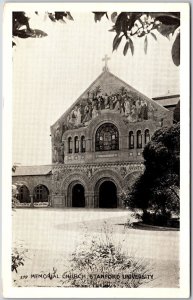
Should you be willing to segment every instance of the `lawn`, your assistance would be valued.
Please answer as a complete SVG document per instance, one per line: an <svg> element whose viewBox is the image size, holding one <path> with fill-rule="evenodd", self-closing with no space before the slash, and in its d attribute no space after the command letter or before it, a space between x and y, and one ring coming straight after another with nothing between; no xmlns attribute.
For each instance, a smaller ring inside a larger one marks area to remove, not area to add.
<svg viewBox="0 0 193 300"><path fill-rule="evenodd" d="M93 210L78 209L28 208L20 209L13 212L13 247L17 249L19 253L23 252L24 262L24 266L18 266L18 273L13 272L14 285L19 286L61 286L63 274L68 268L71 255L80 244L85 241L103 239L105 232L110 235L116 245L121 245L121 249L126 255L131 256L144 261L148 264L149 272L153 276L153 280L144 286L147 287L178 287L179 281L179 231L163 231L134 229L124 226L128 220L135 221L132 213L126 210L91 209Z"/></svg>

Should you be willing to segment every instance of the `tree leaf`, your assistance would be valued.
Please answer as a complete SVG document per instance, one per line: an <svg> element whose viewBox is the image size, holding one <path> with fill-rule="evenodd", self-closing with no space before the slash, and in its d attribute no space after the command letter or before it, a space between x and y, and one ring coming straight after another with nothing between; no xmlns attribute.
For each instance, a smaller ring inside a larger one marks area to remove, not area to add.
<svg viewBox="0 0 193 300"><path fill-rule="evenodd" d="M109 19L107 12L105 14L107 19Z"/></svg>
<svg viewBox="0 0 193 300"><path fill-rule="evenodd" d="M67 13L63 12L56 11L55 14L55 18L57 21L62 20L64 19L62 18L67 16Z"/></svg>
<svg viewBox="0 0 193 300"><path fill-rule="evenodd" d="M152 37L157 41L157 39L156 35L152 32L151 33Z"/></svg>
<svg viewBox="0 0 193 300"><path fill-rule="evenodd" d="M40 38L48 36L46 35L48 34L43 31L38 29L34 29L33 31L32 29L34 39L35 38Z"/></svg>
<svg viewBox="0 0 193 300"><path fill-rule="evenodd" d="M117 34L114 39L113 42L113 52L115 49L116 51L122 39L123 35L121 36L118 35L120 34Z"/></svg>
<svg viewBox="0 0 193 300"><path fill-rule="evenodd" d="M137 22L135 21L141 17L142 13L138 13L135 12L127 14L129 15L128 24L128 30L131 30L134 25L135 22Z"/></svg>
<svg viewBox="0 0 193 300"><path fill-rule="evenodd" d="M66 18L70 20L74 20L70 12L66 11L68 12L66 12L67 14Z"/></svg>
<svg viewBox="0 0 193 300"><path fill-rule="evenodd" d="M93 12L94 14L94 18L95 22L100 21L101 21L101 19L105 14L108 18L107 13L108 12Z"/></svg>
<svg viewBox="0 0 193 300"><path fill-rule="evenodd" d="M112 28L107 31L111 32L114 32L115 30L115 26L112 27Z"/></svg>
<svg viewBox="0 0 193 300"><path fill-rule="evenodd" d="M171 49L172 54L172 58L175 65L178 66L180 65L180 33L177 34L179 35L177 35L175 40L172 46L172 51Z"/></svg>
<svg viewBox="0 0 193 300"><path fill-rule="evenodd" d="M113 12L111 15L111 20L114 24L116 22L117 18L117 12Z"/></svg>
<svg viewBox="0 0 193 300"><path fill-rule="evenodd" d="M15 36L17 36L21 38L41 38L47 36L47 33L44 32L38 29L32 29L29 31L30 30L26 30L22 29L24 30L19 30L15 31Z"/></svg>
<svg viewBox="0 0 193 300"><path fill-rule="evenodd" d="M173 35L175 31L178 27L177 25L170 25L160 24L157 28L158 32L164 36L168 38L169 38L170 33L171 34Z"/></svg>
<svg viewBox="0 0 193 300"><path fill-rule="evenodd" d="M139 35L138 33L138 37L142 37L145 36L146 32L145 34L145 31L142 31Z"/></svg>
<svg viewBox="0 0 193 300"><path fill-rule="evenodd" d="M50 13L48 13L48 16L52 22L56 22L56 20L54 14Z"/></svg>
<svg viewBox="0 0 193 300"><path fill-rule="evenodd" d="M120 34L122 31L127 38L128 22L128 13L124 12L122 12L118 15L115 25L115 29L118 35L119 34Z"/></svg>
<svg viewBox="0 0 193 300"><path fill-rule="evenodd" d="M130 47L132 55L134 54L134 45L132 40L129 36Z"/></svg>
<svg viewBox="0 0 193 300"><path fill-rule="evenodd" d="M15 30L13 34L15 35L13 36L17 36L21 38L27 38L31 37L32 33L24 29L20 30Z"/></svg>
<svg viewBox="0 0 193 300"><path fill-rule="evenodd" d="M125 55L126 55L130 45L131 44L127 41L124 47L123 53L125 57Z"/></svg>
<svg viewBox="0 0 193 300"><path fill-rule="evenodd" d="M169 25L175 25L179 26L180 24L180 14L178 13L168 12L170 13L166 12L161 12L163 13L155 13L151 14L155 17L155 20L157 20L161 22L162 24Z"/></svg>
<svg viewBox="0 0 193 300"><path fill-rule="evenodd" d="M148 45L147 34L144 40L144 51L146 55L147 53L147 47Z"/></svg>

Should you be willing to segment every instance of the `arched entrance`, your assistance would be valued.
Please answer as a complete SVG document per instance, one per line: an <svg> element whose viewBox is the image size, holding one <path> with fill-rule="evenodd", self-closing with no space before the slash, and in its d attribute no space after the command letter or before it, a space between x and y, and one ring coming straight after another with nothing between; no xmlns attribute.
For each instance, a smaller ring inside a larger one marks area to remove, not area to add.
<svg viewBox="0 0 193 300"><path fill-rule="evenodd" d="M108 180L106 180L100 185L99 190L99 208L117 208L117 190L116 186L112 181Z"/></svg>
<svg viewBox="0 0 193 300"><path fill-rule="evenodd" d="M72 188L72 207L85 207L85 196L84 187L80 184L79 183L75 184Z"/></svg>

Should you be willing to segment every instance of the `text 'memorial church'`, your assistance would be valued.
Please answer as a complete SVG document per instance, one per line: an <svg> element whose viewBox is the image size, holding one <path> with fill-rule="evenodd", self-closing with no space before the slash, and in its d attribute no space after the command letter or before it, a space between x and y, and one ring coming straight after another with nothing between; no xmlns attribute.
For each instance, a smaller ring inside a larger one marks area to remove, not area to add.
<svg viewBox="0 0 193 300"><path fill-rule="evenodd" d="M17 166L13 175L13 183L19 183L19 193L18 197L21 205L37 206L42 204L60 208L71 207L102 208L122 208L121 195L128 192L139 175L143 172L144 168L142 153L144 147L150 140L154 132L163 126L170 126L173 122L173 114L172 110L165 108L157 101L152 100L109 72L107 65L107 59L105 55L105 65L101 74L60 118L51 126L52 156L52 164L48 166Z"/></svg>

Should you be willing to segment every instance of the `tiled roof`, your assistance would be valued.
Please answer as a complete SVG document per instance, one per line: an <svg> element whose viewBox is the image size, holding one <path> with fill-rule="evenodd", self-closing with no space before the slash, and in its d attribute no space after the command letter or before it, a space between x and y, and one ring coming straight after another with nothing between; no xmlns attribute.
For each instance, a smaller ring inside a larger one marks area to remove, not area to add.
<svg viewBox="0 0 193 300"><path fill-rule="evenodd" d="M166 107L169 106L176 105L180 99L180 95L171 95L167 96L157 97L151 98L160 104Z"/></svg>
<svg viewBox="0 0 193 300"><path fill-rule="evenodd" d="M35 175L46 175L51 174L52 168L52 166L50 165L40 165L38 166L16 166L15 172L12 172L12 175L14 176L18 176Z"/></svg>

